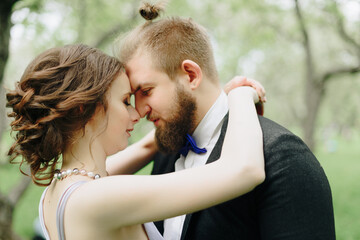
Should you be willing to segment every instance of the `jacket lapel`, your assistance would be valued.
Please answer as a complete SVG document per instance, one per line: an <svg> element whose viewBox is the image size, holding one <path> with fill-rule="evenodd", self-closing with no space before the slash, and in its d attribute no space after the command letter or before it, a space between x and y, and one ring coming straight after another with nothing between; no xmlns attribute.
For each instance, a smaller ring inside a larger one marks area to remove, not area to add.
<svg viewBox="0 0 360 240"><path fill-rule="evenodd" d="M178 158L179 158L179 154L171 154L165 155L167 154L158 153L156 157L155 155L155 161L157 161L159 162L154 163L154 167L152 174L155 175L159 174L163 174L170 173L175 171L175 163ZM162 236L164 232L164 221L162 220L160 221L159 221L153 222ZM157 163L160 162L162 163L161 166L155 166L155 164L159 164ZM156 171L154 171L155 170L156 168Z"/></svg>
<svg viewBox="0 0 360 240"><path fill-rule="evenodd" d="M219 159L222 149L223 143L227 128L228 122L228 116L229 114L227 113L224 118L223 125L221 129L221 132L218 140L215 145L215 146L208 159L206 163L208 163L207 164L215 161Z"/></svg>
<svg viewBox="0 0 360 240"><path fill-rule="evenodd" d="M221 152L224 139L227 128L228 122L228 114L229 116L228 112L224 118L223 124L219 138L215 145L215 146L210 155L206 163L207 164L215 161L219 159ZM184 240L188 229L191 218L193 214L187 214L185 218L181 236L181 240Z"/></svg>

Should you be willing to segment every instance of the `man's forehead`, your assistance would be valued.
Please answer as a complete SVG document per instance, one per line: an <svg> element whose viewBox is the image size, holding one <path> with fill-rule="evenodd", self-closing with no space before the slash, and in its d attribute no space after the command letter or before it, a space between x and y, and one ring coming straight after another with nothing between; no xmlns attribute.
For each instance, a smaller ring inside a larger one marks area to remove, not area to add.
<svg viewBox="0 0 360 240"><path fill-rule="evenodd" d="M136 76L135 71L132 70L129 66L130 65L127 65L125 66L126 74L128 77L130 84L130 86L133 93L138 87L139 85L139 83L137 80L136 82Z"/></svg>
<svg viewBox="0 0 360 240"><path fill-rule="evenodd" d="M134 92L141 89L146 88L149 86L156 85L156 84L155 80L159 78L159 75L162 75L162 73L158 71L156 67L154 67L149 55L143 52L140 55L139 51L135 56L131 58L127 64L125 64L125 69L129 79L132 91Z"/></svg>
<svg viewBox="0 0 360 240"><path fill-rule="evenodd" d="M144 78L130 77L129 75L129 80L132 93L134 94L138 91L151 85L152 83L150 79L151 78Z"/></svg>
<svg viewBox="0 0 360 240"><path fill-rule="evenodd" d="M127 73L132 91L134 92L141 89L146 88L146 87L155 85L157 83L153 80L157 78L153 74L153 72L147 71L146 72L144 68L143 71L140 70L136 72L135 71L131 71L127 72Z"/></svg>

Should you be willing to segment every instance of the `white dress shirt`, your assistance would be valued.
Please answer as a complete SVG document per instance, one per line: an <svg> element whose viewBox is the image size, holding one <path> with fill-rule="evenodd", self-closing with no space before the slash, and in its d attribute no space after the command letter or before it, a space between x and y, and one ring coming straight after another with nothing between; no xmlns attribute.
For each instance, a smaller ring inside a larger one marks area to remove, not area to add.
<svg viewBox="0 0 360 240"><path fill-rule="evenodd" d="M191 151L189 151L186 157L180 154L180 158L175 162L175 171L178 171L199 166L205 165L220 135L222 126L223 120L228 111L228 102L227 95L222 91L220 95L196 128L192 136L196 142L196 143L199 148L206 148L207 152L202 154L197 154ZM181 236L183 226L186 214L172 218L164 220L164 240L179 240Z"/></svg>

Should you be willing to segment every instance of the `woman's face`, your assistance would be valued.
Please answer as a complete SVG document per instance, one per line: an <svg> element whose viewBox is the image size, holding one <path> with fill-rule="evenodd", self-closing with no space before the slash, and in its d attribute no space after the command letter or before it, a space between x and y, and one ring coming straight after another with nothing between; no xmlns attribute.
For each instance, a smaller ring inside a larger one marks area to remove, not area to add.
<svg viewBox="0 0 360 240"><path fill-rule="evenodd" d="M107 111L100 120L99 124L106 124L106 129L100 133L99 138L107 156L111 155L127 147L128 143L128 139L131 135L130 132L134 129L134 125L138 122L139 116L138 112L130 105L130 101L131 91L128 77L125 73L121 72L116 78L111 85L107 93L107 98L108 106Z"/></svg>

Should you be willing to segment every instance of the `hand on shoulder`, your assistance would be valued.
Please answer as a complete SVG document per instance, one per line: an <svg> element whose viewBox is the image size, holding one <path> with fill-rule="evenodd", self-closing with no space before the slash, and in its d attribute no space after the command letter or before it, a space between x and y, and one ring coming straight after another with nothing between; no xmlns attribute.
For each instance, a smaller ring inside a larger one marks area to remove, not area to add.
<svg viewBox="0 0 360 240"><path fill-rule="evenodd" d="M254 102L266 102L266 92L263 86L257 81L253 79L248 78L243 76L236 76L228 82L224 87L224 90L226 94L228 94L235 89L236 89L243 86L247 86L253 88L256 92L257 98L254 98Z"/></svg>

